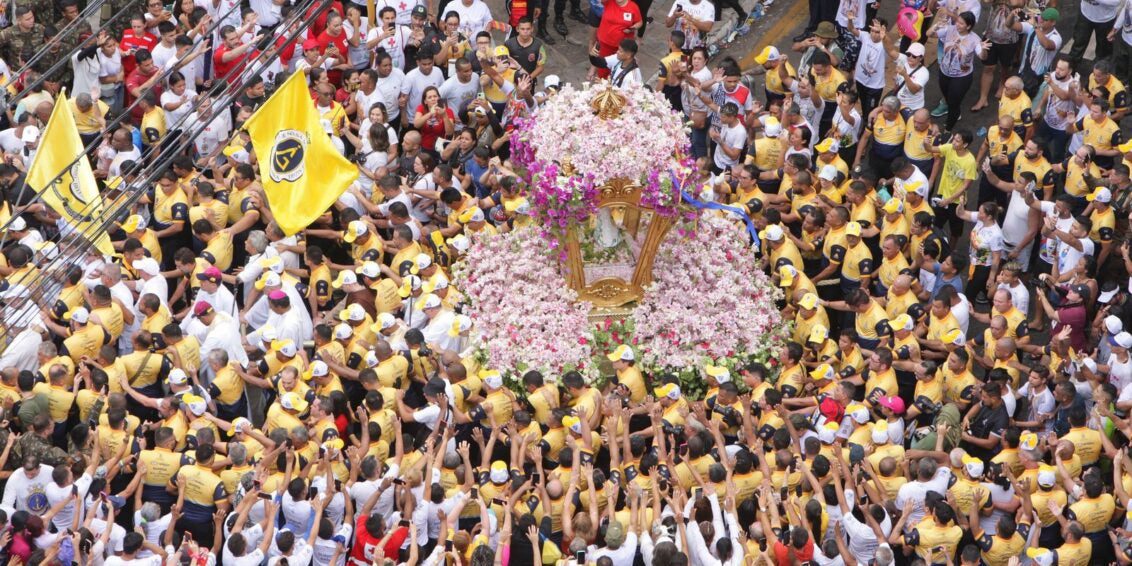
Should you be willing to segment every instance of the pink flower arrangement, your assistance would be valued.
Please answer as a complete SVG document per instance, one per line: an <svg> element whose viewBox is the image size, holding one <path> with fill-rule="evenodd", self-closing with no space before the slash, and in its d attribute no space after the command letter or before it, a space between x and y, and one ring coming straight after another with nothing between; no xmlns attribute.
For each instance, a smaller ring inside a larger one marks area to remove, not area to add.
<svg viewBox="0 0 1132 566"><path fill-rule="evenodd" d="M694 223L681 225L671 231L658 251L653 271L654 281L633 313L631 319L643 366L654 371L695 372L706 364L723 365L733 369L750 359L767 360L772 348L784 338L788 329L775 305L782 294L760 269L747 235L737 222L704 212Z"/></svg>
<svg viewBox="0 0 1132 566"><path fill-rule="evenodd" d="M642 204L668 216L677 214L683 175L671 171L688 169L680 156L687 155L688 133L682 118L661 94L639 86L620 89L627 102L620 115L610 119L603 119L595 114L590 105L596 91L587 83L579 90L568 84L556 95L547 100L531 118L517 121L516 135L512 138L512 160L529 174L531 192L530 200L546 231L561 231L574 222L584 221L596 210L599 187L617 178L631 179L643 186ZM573 168L574 175L563 175L562 166L568 162Z"/></svg>
<svg viewBox="0 0 1132 566"><path fill-rule="evenodd" d="M503 372L512 386L518 386L522 374L530 370L540 370L548 379L556 379L566 371L577 370L590 380L597 374L596 368L590 363L593 334L587 315L591 307L589 303L579 301L559 271L557 262L534 229L522 229L505 234L475 239L464 261L455 267L455 283L464 292L469 308L464 311L472 318L477 333L479 355L487 367Z"/></svg>

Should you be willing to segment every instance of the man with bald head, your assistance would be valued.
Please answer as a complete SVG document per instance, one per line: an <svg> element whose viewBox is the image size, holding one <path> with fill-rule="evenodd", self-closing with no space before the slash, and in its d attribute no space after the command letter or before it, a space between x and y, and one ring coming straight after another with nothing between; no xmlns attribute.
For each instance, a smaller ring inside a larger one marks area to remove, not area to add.
<svg viewBox="0 0 1132 566"><path fill-rule="evenodd" d="M387 341L378 339L374 347L374 352L378 360L378 364L374 369L382 386L403 390L408 387L408 375L409 363L404 356L396 354Z"/></svg>
<svg viewBox="0 0 1132 566"><path fill-rule="evenodd" d="M992 317L1001 316L1005 319L1006 336L1016 340L1018 345L1026 345L1030 341L1027 315L1013 305L1013 296L1008 289L1000 288L995 291L992 300L993 306L989 313L970 312L971 317L983 323L990 324Z"/></svg>
<svg viewBox="0 0 1132 566"><path fill-rule="evenodd" d="M916 294L916 282L910 274L902 273L895 278L892 285L888 290L885 297L885 310L890 320L902 314L908 313L908 310L911 305L917 304L918 300ZM913 316L914 320L919 317Z"/></svg>

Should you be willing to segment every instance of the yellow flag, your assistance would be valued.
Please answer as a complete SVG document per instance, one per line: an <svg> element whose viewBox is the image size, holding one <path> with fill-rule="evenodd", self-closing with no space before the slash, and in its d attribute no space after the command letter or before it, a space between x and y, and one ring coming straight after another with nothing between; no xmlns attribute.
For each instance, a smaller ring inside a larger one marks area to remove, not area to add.
<svg viewBox="0 0 1132 566"><path fill-rule="evenodd" d="M307 87L305 73L296 72L245 122L245 129L249 134L258 159L264 190L275 219L285 234L290 235L299 232L329 209L357 177L358 169L336 150L322 126Z"/></svg>
<svg viewBox="0 0 1132 566"><path fill-rule="evenodd" d="M108 255L115 253L103 224L103 201L77 129L76 122L65 94L60 94L56 99L53 111L40 140L40 144L27 175L27 185L41 195L43 201L66 220L77 232L93 242L99 251Z"/></svg>

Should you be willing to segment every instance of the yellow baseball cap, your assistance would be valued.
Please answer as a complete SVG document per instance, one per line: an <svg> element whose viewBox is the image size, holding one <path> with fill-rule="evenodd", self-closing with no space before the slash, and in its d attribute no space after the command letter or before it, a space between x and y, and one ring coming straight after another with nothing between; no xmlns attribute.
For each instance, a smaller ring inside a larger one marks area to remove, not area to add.
<svg viewBox="0 0 1132 566"><path fill-rule="evenodd" d="M347 243L353 243L360 237L368 233L368 228L364 222L356 220L349 223L342 239Z"/></svg>
<svg viewBox="0 0 1132 566"><path fill-rule="evenodd" d="M822 344L828 337L828 330L825 325L819 324L815 324L811 329L807 341L809 343L815 343Z"/></svg>
<svg viewBox="0 0 1132 566"><path fill-rule="evenodd" d="M807 293L798 301L798 305L802 308L807 310L811 310L815 308L818 304L818 298L815 294L811 293Z"/></svg>
<svg viewBox="0 0 1132 566"><path fill-rule="evenodd" d="M896 198L890 198L882 207L884 212L890 214L902 213L904 209L904 204L902 199Z"/></svg>
<svg viewBox="0 0 1132 566"><path fill-rule="evenodd" d="M765 46L755 57L755 62L760 65L764 65L770 61L775 61L779 60L781 56L776 47L772 46Z"/></svg>
<svg viewBox="0 0 1132 566"><path fill-rule="evenodd" d="M791 286L793 283L797 274L797 270L791 265L783 265L779 267L778 271L780 278L780 286L785 287Z"/></svg>
<svg viewBox="0 0 1132 566"><path fill-rule="evenodd" d="M620 344L614 351L607 355L607 358L611 361L635 361L635 354L629 346L625 344Z"/></svg>

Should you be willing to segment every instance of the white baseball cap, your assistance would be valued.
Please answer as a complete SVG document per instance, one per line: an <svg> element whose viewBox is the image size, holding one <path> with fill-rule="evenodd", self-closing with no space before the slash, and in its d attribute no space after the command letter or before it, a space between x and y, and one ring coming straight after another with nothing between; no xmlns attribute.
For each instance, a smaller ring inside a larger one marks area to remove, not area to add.
<svg viewBox="0 0 1132 566"><path fill-rule="evenodd" d="M1122 331L1114 336L1110 339L1113 345L1119 346L1126 349L1132 348L1132 334Z"/></svg>
<svg viewBox="0 0 1132 566"><path fill-rule="evenodd" d="M1121 319L1114 315L1109 315L1104 320L1104 324L1106 329L1109 333L1114 335L1120 333L1123 329L1123 324Z"/></svg>

